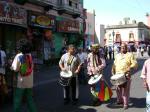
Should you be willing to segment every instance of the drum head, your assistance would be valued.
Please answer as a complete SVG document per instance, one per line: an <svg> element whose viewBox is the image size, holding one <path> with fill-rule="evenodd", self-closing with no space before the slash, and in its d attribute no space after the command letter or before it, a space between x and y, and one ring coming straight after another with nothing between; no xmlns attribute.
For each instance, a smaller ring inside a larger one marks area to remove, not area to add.
<svg viewBox="0 0 150 112"><path fill-rule="evenodd" d="M73 75L71 71L61 71L60 74L61 77L68 78L72 77L72 75Z"/></svg>
<svg viewBox="0 0 150 112"><path fill-rule="evenodd" d="M91 76L90 80L88 82L89 85L92 85L96 83L102 78L102 74L98 75Z"/></svg>
<svg viewBox="0 0 150 112"><path fill-rule="evenodd" d="M113 80L118 78L124 76L124 74L116 74L112 76L111 77L112 81Z"/></svg>

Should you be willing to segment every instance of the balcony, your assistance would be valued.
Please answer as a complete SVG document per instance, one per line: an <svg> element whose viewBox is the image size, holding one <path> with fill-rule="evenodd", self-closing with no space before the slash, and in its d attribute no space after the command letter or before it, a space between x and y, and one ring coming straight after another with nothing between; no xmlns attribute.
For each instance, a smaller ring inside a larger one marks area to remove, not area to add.
<svg viewBox="0 0 150 112"><path fill-rule="evenodd" d="M34 4L45 7L47 9L57 9L58 5L58 1L56 0L29 0L27 1L33 4Z"/></svg>
<svg viewBox="0 0 150 112"><path fill-rule="evenodd" d="M58 14L62 15L60 14L66 13L71 15L75 18L80 17L82 10L82 8L81 10L79 5L78 7L74 5L70 6L69 4L65 3L61 3L60 5L59 3Z"/></svg>

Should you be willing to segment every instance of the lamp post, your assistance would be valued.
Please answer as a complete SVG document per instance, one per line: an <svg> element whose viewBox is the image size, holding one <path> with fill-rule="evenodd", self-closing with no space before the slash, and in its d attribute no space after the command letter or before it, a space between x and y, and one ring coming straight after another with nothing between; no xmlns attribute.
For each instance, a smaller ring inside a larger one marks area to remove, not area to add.
<svg viewBox="0 0 150 112"><path fill-rule="evenodd" d="M113 60L114 58L114 38L115 34L114 29L112 33L113 39Z"/></svg>

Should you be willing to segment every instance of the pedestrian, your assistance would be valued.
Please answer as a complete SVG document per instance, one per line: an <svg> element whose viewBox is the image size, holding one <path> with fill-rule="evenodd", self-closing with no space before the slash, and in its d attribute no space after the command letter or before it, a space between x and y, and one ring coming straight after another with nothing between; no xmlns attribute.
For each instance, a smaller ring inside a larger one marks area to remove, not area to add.
<svg viewBox="0 0 150 112"><path fill-rule="evenodd" d="M127 46L124 42L122 45L121 43L121 53L117 54L115 59L114 62L112 69L112 73L113 75L120 74L124 74L127 80L127 82L122 85L120 85L116 86L117 100L116 104L123 104L123 108L126 109L128 109L128 103L130 91L131 77L131 71L132 69L137 67L137 62L132 53L127 52Z"/></svg>
<svg viewBox="0 0 150 112"><path fill-rule="evenodd" d="M20 40L19 51L21 51L17 53L15 57L11 66L11 69L17 73L16 76L17 74L17 84L15 88L14 89L14 98L13 102L14 100L13 107L13 112L19 112L20 110L20 108L23 96L25 95L28 106L30 112L37 112L34 102L33 97L33 93L32 95L33 89L32 91L33 87L33 62L31 54L31 46L29 42L25 39L22 39L22 43Z"/></svg>
<svg viewBox="0 0 150 112"><path fill-rule="evenodd" d="M6 54L4 50L2 50L1 44L0 47L0 102L2 106L4 102L5 95L7 95L8 91L7 84L6 86L5 74L6 70L5 72L6 62Z"/></svg>
<svg viewBox="0 0 150 112"><path fill-rule="evenodd" d="M86 59L84 52L83 54L83 49L81 48L78 49L78 54L77 54L80 59L81 63L82 63L79 74L78 79L79 77L79 83L82 84L86 84L86 79L84 71L85 73L85 61L87 58Z"/></svg>
<svg viewBox="0 0 150 112"><path fill-rule="evenodd" d="M107 60L108 50L107 46L104 46L104 54L105 60Z"/></svg>
<svg viewBox="0 0 150 112"><path fill-rule="evenodd" d="M144 47L141 47L141 55L143 58L144 52Z"/></svg>
<svg viewBox="0 0 150 112"><path fill-rule="evenodd" d="M108 48L109 59L112 59L112 49L110 45Z"/></svg>
<svg viewBox="0 0 150 112"><path fill-rule="evenodd" d="M140 76L143 80L144 89L145 87L146 89L146 108L147 112L150 112L150 58L146 60L144 64L142 69L141 76ZM148 49L148 54L150 57L150 49Z"/></svg>
<svg viewBox="0 0 150 112"><path fill-rule="evenodd" d="M137 47L137 52L136 50L137 56L138 58L140 55L140 47Z"/></svg>
<svg viewBox="0 0 150 112"><path fill-rule="evenodd" d="M102 71L106 65L105 60L102 55L102 58L99 54L99 45L97 44L92 44L91 47L92 52L88 54L87 63L87 70L89 77L91 77L99 73L100 75L102 72ZM90 88L93 102L92 103L93 106L97 106L101 104L102 103L99 99L97 95L95 95L97 91L96 92L96 88L95 86L97 85L92 85Z"/></svg>
<svg viewBox="0 0 150 112"><path fill-rule="evenodd" d="M70 80L71 81L69 85L65 86L63 86L64 92L64 104L68 104L70 101L70 89L71 91L72 101L73 105L76 105L78 101L79 95L78 77L78 73L79 73L81 67L81 63L79 58L75 53L75 49L74 44L73 46L72 44L68 46L68 48L67 53L63 54L59 62L59 66L61 69L61 71L71 71L73 75Z"/></svg>

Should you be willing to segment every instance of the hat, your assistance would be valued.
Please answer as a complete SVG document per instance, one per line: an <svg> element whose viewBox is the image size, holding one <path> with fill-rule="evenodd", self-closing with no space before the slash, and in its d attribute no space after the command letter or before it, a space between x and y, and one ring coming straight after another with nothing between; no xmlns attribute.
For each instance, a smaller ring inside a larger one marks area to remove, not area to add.
<svg viewBox="0 0 150 112"><path fill-rule="evenodd" d="M93 44L92 43L91 48L99 48L100 47L99 44Z"/></svg>

